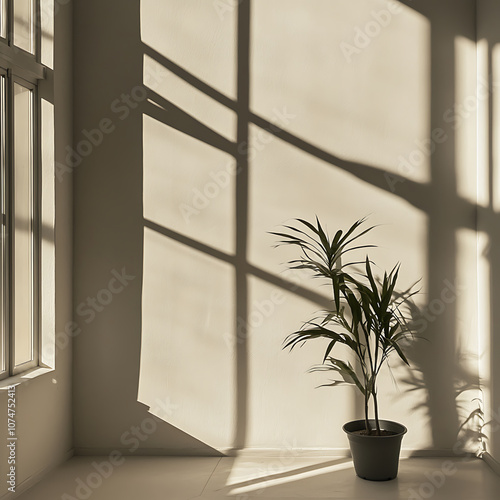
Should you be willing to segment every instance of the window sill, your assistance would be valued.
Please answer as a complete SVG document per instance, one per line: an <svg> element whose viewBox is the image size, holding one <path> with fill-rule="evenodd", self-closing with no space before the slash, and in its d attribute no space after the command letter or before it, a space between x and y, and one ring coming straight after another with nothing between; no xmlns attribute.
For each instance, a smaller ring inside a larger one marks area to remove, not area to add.
<svg viewBox="0 0 500 500"><path fill-rule="evenodd" d="M54 368L46 367L40 367L40 366L31 369L19 374L0 380L0 391L7 390L11 386L17 386L30 381L43 375L54 371Z"/></svg>

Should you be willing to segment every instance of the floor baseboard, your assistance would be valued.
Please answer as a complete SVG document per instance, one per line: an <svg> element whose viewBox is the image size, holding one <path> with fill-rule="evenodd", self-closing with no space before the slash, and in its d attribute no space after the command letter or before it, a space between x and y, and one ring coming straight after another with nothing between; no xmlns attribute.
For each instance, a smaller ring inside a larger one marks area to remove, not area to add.
<svg viewBox="0 0 500 500"><path fill-rule="evenodd" d="M219 457L226 456L225 450L221 449L207 452L206 449L189 448L183 449L153 448L140 448L132 451L128 448L113 448L105 447L93 448L79 447L75 449L75 456L108 456L112 453L119 452L123 457L142 456L154 456L195 457Z"/></svg>
<svg viewBox="0 0 500 500"><path fill-rule="evenodd" d="M207 453L206 450L196 449L182 449L140 448L134 451L127 449L105 448L75 448L75 456L106 456L113 452L117 451L124 456L169 456L180 457L184 456L189 457L241 457L245 458L262 457L272 458L287 457L293 456L299 458L315 458L319 457L332 458L346 458L350 457L350 452L349 448L327 448L323 449L313 448L299 448L286 447L282 448L255 448L233 449L220 448L213 453ZM428 458L441 457L454 457L465 456L465 454L459 455L450 449L401 449L401 458L428 457Z"/></svg>

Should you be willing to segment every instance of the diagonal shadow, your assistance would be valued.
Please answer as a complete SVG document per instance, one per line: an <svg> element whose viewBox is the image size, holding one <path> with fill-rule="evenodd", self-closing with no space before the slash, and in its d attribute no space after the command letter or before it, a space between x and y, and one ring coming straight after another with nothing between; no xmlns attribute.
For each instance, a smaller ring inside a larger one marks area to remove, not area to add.
<svg viewBox="0 0 500 500"><path fill-rule="evenodd" d="M291 281L275 275L246 262L245 265L245 274L254 276L273 285L286 291L291 292L304 299L315 303L324 308L328 307L332 304L327 297ZM236 266L236 257L174 231L150 220L144 218L144 226L175 241L229 264Z"/></svg>

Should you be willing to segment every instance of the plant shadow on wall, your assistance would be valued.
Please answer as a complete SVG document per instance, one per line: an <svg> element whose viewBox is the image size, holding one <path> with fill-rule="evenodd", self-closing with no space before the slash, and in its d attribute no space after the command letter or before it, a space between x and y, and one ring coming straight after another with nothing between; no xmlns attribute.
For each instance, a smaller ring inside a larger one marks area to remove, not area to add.
<svg viewBox="0 0 500 500"><path fill-rule="evenodd" d="M455 349L456 366L453 375L453 386L455 402L455 407L459 416L459 425L456 431L456 438L452 446L452 451L456 456L467 455L479 455L482 451L487 438L483 431L484 421L481 402L479 397L480 391L480 382L478 374L474 369L478 363L478 354L469 351L457 342ZM410 365L406 367L399 381L404 394L411 394L417 392L427 395L427 387L425 367L429 349L432 349L432 339L429 335L429 323L435 321L436 317L430 312L428 303L424 308L419 308L414 304L410 304L410 314L409 325L416 334L414 338L404 346ZM441 295L445 300L434 298L435 312L443 311L446 304L455 301L457 290L455 286L448 281ZM427 397L412 406L413 411L424 410L429 407L429 401ZM416 457L420 454L415 452Z"/></svg>
<svg viewBox="0 0 500 500"><path fill-rule="evenodd" d="M168 225L144 212L144 232L154 239L163 238L176 253L194 255L217 266L233 280L235 298L233 314L235 393L235 426L232 437L232 448L239 449L246 447L248 434L249 350L247 334L240 335L241 325L248 325L249 277L256 277L287 292L314 302L321 307L329 307L329 302L324 296L249 263L247 255L250 207L249 202L249 172L251 167L247 149L238 146L250 142L249 129L251 125L271 134L287 146L320 160L329 168L338 169L349 174L363 183L404 201L428 216L427 250L428 273L424 280L428 285L429 304L441 295L448 283L454 283L456 274L457 231L461 229L475 230L476 206L458 195L455 163L455 139L451 125L447 131L447 140L430 157L430 182L421 183L395 175L388 170L336 156L251 111L250 104L250 39L251 0L241 0L237 8L237 99L230 98L151 46L143 44L144 55L168 73L233 113L237 119L235 139L229 139L155 90L148 88L148 99L139 108L145 118L152 119L167 129L175 129L184 137L204 144L233 158L236 165L235 186L235 252L217 248ZM457 377L467 381L461 388L461 392L478 387L475 375L464 371L457 353L456 325L457 301L450 301L446 306L446 314L436 315L426 326L425 336L432 339L431 345L419 344L410 354L410 360L421 371L418 379L407 379L414 389L427 392L426 404L432 435L432 448L448 449L454 446L461 425L468 417L460 413L457 404ZM420 13L428 17L430 24L430 57L431 125L432 130L443 126L442 112L435 103L447 96L445 102L453 103L455 99L455 53L454 38L463 33L443 33L433 22L433 16L442 17L445 7L429 7L429 13L423 7ZM175 273L189 282L191 278L187 265L176 265ZM148 363L141 359L140 378ZM178 335L175 331L162 331L166 337ZM177 296L177 300L190 301L190 296ZM143 308L143 350L145 345L144 328L145 312ZM167 366L167 377L177 377ZM145 267L149 253L145 249L144 257ZM195 418L202 418L203 408ZM176 404L182 405L184 401L174 400ZM419 9L410 2L412 8Z"/></svg>

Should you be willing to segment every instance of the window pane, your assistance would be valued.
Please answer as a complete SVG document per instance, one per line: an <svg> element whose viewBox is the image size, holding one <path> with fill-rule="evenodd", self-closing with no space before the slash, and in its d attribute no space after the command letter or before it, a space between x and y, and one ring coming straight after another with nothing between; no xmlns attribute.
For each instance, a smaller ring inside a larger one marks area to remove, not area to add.
<svg viewBox="0 0 500 500"><path fill-rule="evenodd" d="M54 0L40 0L40 6L39 10L40 14L40 19L37 27L40 31L41 38L40 53L40 62L52 70L54 67L54 35L55 9ZM59 4L62 4L61 0L57 0ZM58 4L57 7L61 7Z"/></svg>
<svg viewBox="0 0 500 500"><path fill-rule="evenodd" d="M6 27L7 15L7 0L0 0L0 36L4 38L6 37L6 33L7 29Z"/></svg>
<svg viewBox="0 0 500 500"><path fill-rule="evenodd" d="M14 82L14 220L14 249L13 253L14 263L14 345L15 349L14 358L16 366L33 360L33 260L34 256L33 191L33 139L32 128L33 120L32 91Z"/></svg>
<svg viewBox="0 0 500 500"><path fill-rule="evenodd" d="M16 0L13 2L14 6L14 44L18 47L31 53L35 52L34 51L34 0Z"/></svg>
<svg viewBox="0 0 500 500"><path fill-rule="evenodd" d="M5 304L6 276L5 272L6 268L6 254L5 250L6 244L6 204L5 195L6 191L5 164L5 121L6 117L5 110L5 77L0 75L0 181L1 185L0 192L1 227L0 232L0 322L0 371L3 372L6 368L6 327Z"/></svg>

